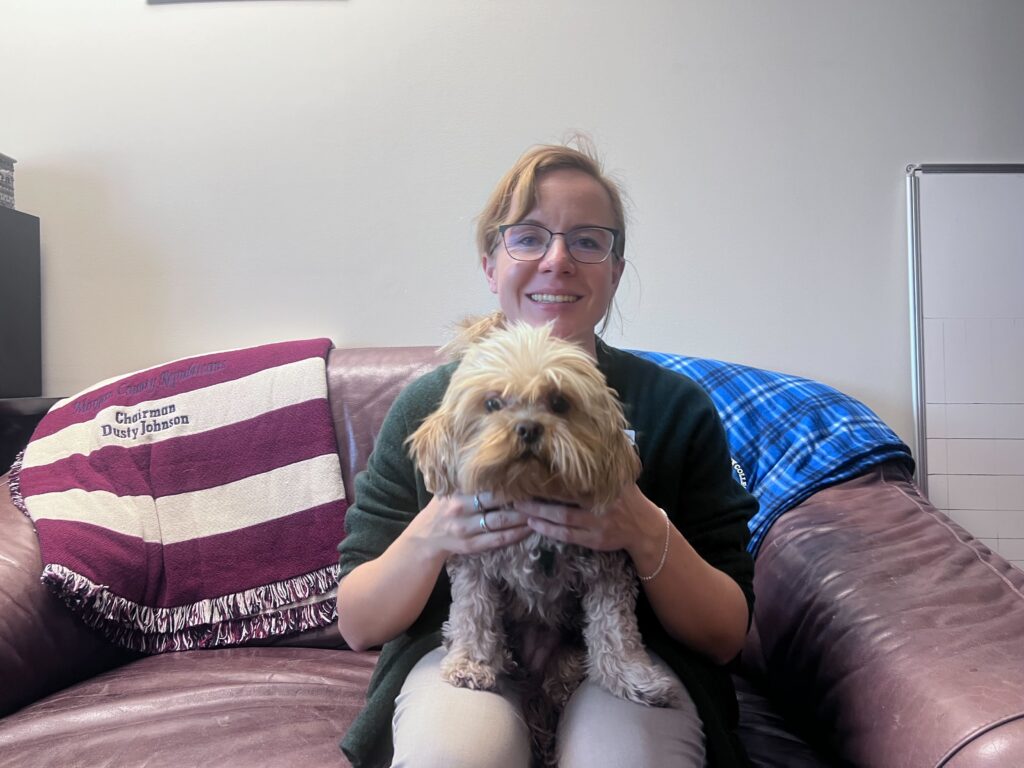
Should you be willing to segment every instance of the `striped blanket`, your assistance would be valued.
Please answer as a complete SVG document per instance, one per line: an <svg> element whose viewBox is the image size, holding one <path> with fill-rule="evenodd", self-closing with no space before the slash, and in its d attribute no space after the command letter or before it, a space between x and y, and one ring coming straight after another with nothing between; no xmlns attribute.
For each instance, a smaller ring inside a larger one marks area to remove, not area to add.
<svg viewBox="0 0 1024 768"><path fill-rule="evenodd" d="M735 477L759 500L759 510L749 522L751 534L749 550L755 554L772 524L784 513L819 490L854 477L883 462L897 460L913 471L914 463L909 449L895 433L863 403L825 384L800 377L726 362L657 352L634 351L638 355L693 379L709 393L722 419L733 456Z"/></svg>
<svg viewBox="0 0 1024 768"><path fill-rule="evenodd" d="M149 653L234 644L326 626L335 620L336 544L342 537L346 504L327 392L325 367L331 341L322 339L274 344L185 359L104 382L55 405L41 421L12 474L12 497L35 524L42 553L44 582L84 620L124 647Z"/></svg>

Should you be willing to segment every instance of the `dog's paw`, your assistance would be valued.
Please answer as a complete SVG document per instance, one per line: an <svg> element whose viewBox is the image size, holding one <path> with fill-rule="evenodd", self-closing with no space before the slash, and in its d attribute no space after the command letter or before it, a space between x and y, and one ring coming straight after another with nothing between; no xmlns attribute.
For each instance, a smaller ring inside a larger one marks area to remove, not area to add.
<svg viewBox="0 0 1024 768"><path fill-rule="evenodd" d="M664 674L659 669L651 670L650 679L634 685L628 697L631 701L653 707L673 707L679 703L679 683L673 678Z"/></svg>
<svg viewBox="0 0 1024 768"><path fill-rule="evenodd" d="M455 687L468 688L474 690L495 690L497 686L497 671L489 665L463 657L453 659L449 656L444 659L441 666L442 679Z"/></svg>
<svg viewBox="0 0 1024 768"><path fill-rule="evenodd" d="M666 674L656 666L638 663L619 667L614 673L601 676L596 682L617 697L629 701L647 706L658 707L672 707L679 703L679 683L671 676Z"/></svg>

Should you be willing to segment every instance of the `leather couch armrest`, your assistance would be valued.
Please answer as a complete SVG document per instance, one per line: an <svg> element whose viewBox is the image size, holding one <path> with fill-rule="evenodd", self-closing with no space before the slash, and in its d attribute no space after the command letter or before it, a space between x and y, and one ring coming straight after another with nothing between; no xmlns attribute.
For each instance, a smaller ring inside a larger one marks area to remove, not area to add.
<svg viewBox="0 0 1024 768"><path fill-rule="evenodd" d="M884 465L860 477L821 492L782 517L771 530L758 555L755 572L755 633L745 660L765 680L788 713L843 760L855 765L909 767L1024 765L1024 575L939 512L920 493L900 465Z"/></svg>
<svg viewBox="0 0 1024 768"><path fill-rule="evenodd" d="M11 503L8 487L8 478L5 474L0 480L0 682L0 717L5 715L53 691L93 675L131 657L103 640L98 634L76 619L40 582L42 567L37 538L30 520Z"/></svg>

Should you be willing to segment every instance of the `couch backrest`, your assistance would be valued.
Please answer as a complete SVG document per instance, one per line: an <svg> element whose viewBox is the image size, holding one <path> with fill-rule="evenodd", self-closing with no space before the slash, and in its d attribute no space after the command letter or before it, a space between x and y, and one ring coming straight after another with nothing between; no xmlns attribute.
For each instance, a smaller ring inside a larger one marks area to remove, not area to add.
<svg viewBox="0 0 1024 768"><path fill-rule="evenodd" d="M342 474L347 499L351 502L355 499L354 477L365 467L384 417L398 393L412 380L441 364L443 360L437 356L435 347L378 347L374 348L335 349L330 352L327 363L327 374L329 397L341 461Z"/></svg>

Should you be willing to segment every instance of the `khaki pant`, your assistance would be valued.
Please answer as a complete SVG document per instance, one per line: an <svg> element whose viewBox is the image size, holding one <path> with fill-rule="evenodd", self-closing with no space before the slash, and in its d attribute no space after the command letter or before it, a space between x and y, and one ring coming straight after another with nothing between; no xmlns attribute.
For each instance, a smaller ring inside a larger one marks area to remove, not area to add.
<svg viewBox="0 0 1024 768"><path fill-rule="evenodd" d="M397 699L393 723L395 752L392 768L527 768L530 763L529 734L515 697L507 691L485 692L453 687L440 678L440 663L445 650L439 648L425 656L411 671ZM561 719L557 738L560 767L565 768L677 767L698 768L706 764L702 723L688 695L676 709L652 708L621 700L586 680L571 698Z"/></svg>

